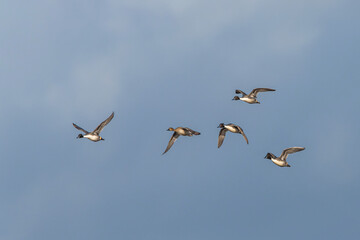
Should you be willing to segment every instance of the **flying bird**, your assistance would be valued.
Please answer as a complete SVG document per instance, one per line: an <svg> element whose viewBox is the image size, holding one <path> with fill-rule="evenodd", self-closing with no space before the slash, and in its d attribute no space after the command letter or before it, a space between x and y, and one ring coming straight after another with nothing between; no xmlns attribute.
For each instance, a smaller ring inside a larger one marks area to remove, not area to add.
<svg viewBox="0 0 360 240"><path fill-rule="evenodd" d="M240 90L236 90L235 93L238 94L242 94L242 97L237 96L233 96L235 97L231 100L241 100L248 103L252 104L256 103L260 104L260 102L256 100L258 92L276 91L276 90L268 88L256 88L252 90L250 94L246 94L246 93Z"/></svg>
<svg viewBox="0 0 360 240"><path fill-rule="evenodd" d="M231 123L229 124L220 123L218 127L218 128L222 128L221 129L219 133L218 142L218 148L220 148L223 142L227 131L233 132L234 133L238 133L242 135L246 141L248 145L249 144L248 139L245 134L242 128L236 125Z"/></svg>
<svg viewBox="0 0 360 240"><path fill-rule="evenodd" d="M189 128L183 127L178 127L175 129L171 127L166 131L174 131L173 135L172 135L171 139L170 139L166 149L163 153L164 154L171 148L174 143L178 138L180 135L185 136L201 135L200 134L200 133Z"/></svg>
<svg viewBox="0 0 360 240"><path fill-rule="evenodd" d="M265 157L265 159L269 159L275 164L281 167L291 167L286 161L288 154L291 154L297 152L302 151L306 148L302 147L292 147L290 148L284 149L280 157L276 157L275 155L271 153L267 153L267 154Z"/></svg>
<svg viewBox="0 0 360 240"><path fill-rule="evenodd" d="M91 132L89 132L80 127L74 123L73 124L74 127L79 130L84 132L86 134L80 134L76 137L79 138L86 138L92 141L96 142L105 139L100 136L99 135L103 128L112 120L114 116L114 111L109 117L100 124L98 125L96 129Z"/></svg>

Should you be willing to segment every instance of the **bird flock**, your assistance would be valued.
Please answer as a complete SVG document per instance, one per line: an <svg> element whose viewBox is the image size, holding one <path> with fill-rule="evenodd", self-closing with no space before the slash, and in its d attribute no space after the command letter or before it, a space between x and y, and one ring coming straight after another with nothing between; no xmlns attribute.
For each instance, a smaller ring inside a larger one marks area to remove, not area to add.
<svg viewBox="0 0 360 240"><path fill-rule="evenodd" d="M86 138L94 142L105 140L99 134L108 123L112 120L114 116L114 111L110 116L96 127L92 132L88 132L74 123L73 122L73 126L80 131L84 132L84 134L79 134L76 138ZM276 157L273 153L267 153L264 158L270 160L278 166L283 167L290 167L286 160L289 154L302 151L306 148L303 147L289 147L291 148L284 149L280 156ZM228 131L235 133L241 134L244 138L247 144L249 144L248 138L241 127L232 123L226 124L220 122L218 128L220 128L218 140L218 149L222 146L227 130ZM168 152L175 142L180 136L188 136L199 135L201 133L186 127L181 127L173 128L171 127L166 130L174 132L170 139L166 148L162 155ZM242 94L242 97L234 96L233 100L240 100L250 104L261 104L257 99L257 93L262 92L276 91L275 89L267 88L255 88L248 94L240 90L235 90L235 94Z"/></svg>

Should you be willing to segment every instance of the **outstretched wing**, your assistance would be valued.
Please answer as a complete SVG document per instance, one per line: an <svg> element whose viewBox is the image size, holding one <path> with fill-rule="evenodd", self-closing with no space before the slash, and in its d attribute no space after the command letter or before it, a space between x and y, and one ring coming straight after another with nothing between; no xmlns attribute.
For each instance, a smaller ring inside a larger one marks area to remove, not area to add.
<svg viewBox="0 0 360 240"><path fill-rule="evenodd" d="M275 91L276 91L276 90L268 88L256 88L254 89L253 89L251 93L248 95L251 97L256 97L259 92Z"/></svg>
<svg viewBox="0 0 360 240"><path fill-rule="evenodd" d="M180 135L178 133L174 132L174 133L169 141L169 142L166 149L163 153L164 154L171 148L174 143L178 138Z"/></svg>
<svg viewBox="0 0 360 240"><path fill-rule="evenodd" d="M236 91L235 89L235 93L238 94L242 94L243 96L247 94L246 93L242 91L237 89Z"/></svg>
<svg viewBox="0 0 360 240"><path fill-rule="evenodd" d="M92 133L97 134L95 135L99 135L103 128L112 120L114 116L114 111L109 117L100 124L98 126Z"/></svg>
<svg viewBox="0 0 360 240"><path fill-rule="evenodd" d="M246 141L248 145L249 143L248 139L243 130L241 127L237 126L237 128L238 128L241 135L243 135L243 136Z"/></svg>
<svg viewBox="0 0 360 240"><path fill-rule="evenodd" d="M73 122L73 126L77 129L84 132L86 134L90 133L89 132L80 127L74 123Z"/></svg>
<svg viewBox="0 0 360 240"><path fill-rule="evenodd" d="M288 155L289 154L290 154L301 151L305 149L304 147L290 147L292 148L288 148L284 150L283 151L279 158L283 160L287 160L286 159Z"/></svg>
<svg viewBox="0 0 360 240"><path fill-rule="evenodd" d="M218 142L218 148L220 148L223 143L227 130L228 129L222 128L219 133Z"/></svg>
<svg viewBox="0 0 360 240"><path fill-rule="evenodd" d="M245 134L243 130L240 126L233 124L228 124L228 126L231 126L239 131L237 132L240 133L242 136L243 134L244 139L246 140L247 144L249 144L248 139Z"/></svg>

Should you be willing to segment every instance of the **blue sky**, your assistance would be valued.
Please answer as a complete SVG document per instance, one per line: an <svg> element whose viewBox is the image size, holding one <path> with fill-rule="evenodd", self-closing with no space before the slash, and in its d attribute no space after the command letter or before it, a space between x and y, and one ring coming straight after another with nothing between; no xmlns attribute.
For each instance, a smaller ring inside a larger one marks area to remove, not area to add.
<svg viewBox="0 0 360 240"><path fill-rule="evenodd" d="M321 0L311 1L260 0L256 1L155 0L151 1L31 1L5 1L0 4L0 77L1 81L0 108L2 126L0 173L0 238L9 240L26 239L180 239L337 239L342 238L353 239L359 236L360 164L357 158L360 113L357 92L359 88L360 22L358 1ZM94 143L84 139L76 139L78 132L70 123L74 122L91 131L113 111L116 117L102 132L105 141ZM263 157L269 152L279 155L283 149L292 146L305 146L306 150L288 157L291 168L279 168ZM228 134L221 149L217 149L218 126L219 122L239 124L250 139L248 146L240 135ZM278 91L259 94L260 106L232 100L235 88L248 92L257 87L270 87ZM161 156L172 134L165 129L184 125L202 133L199 137L180 137L169 152Z"/></svg>

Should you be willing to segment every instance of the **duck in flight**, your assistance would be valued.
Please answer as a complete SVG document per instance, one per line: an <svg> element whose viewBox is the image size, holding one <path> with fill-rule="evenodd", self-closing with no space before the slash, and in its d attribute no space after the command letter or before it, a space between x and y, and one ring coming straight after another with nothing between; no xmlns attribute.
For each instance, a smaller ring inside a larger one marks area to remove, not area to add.
<svg viewBox="0 0 360 240"><path fill-rule="evenodd" d="M200 134L200 133L189 128L183 127L178 127L175 129L171 127L166 131L174 131L173 135L172 135L171 139L170 139L166 149L163 153L164 154L171 148L174 143L178 138L180 135L185 136L201 135Z"/></svg>
<svg viewBox="0 0 360 240"><path fill-rule="evenodd" d="M218 142L218 148L220 148L223 143L227 131L229 131L234 133L238 133L242 135L246 141L248 145L249 144L248 139L245 134L242 128L236 125L231 123L229 124L220 123L218 127L218 128L222 128L221 129L219 133Z"/></svg>
<svg viewBox="0 0 360 240"><path fill-rule="evenodd" d="M79 138L86 138L94 142L100 141L105 139L100 136L99 135L103 128L112 120L114 116L114 111L109 117L100 124L98 125L96 129L91 132L89 132L80 127L74 123L73 124L74 127L79 130L84 132L86 134L80 134L76 137Z"/></svg>
<svg viewBox="0 0 360 240"><path fill-rule="evenodd" d="M252 90L250 94L246 94L246 93L240 90L236 90L235 93L238 94L242 94L242 97L237 96L233 96L235 97L231 100L241 100L248 103L252 104L256 103L260 104L260 102L256 100L258 92L276 91L276 90L268 88L256 88Z"/></svg>
<svg viewBox="0 0 360 240"><path fill-rule="evenodd" d="M291 167L286 161L288 154L291 154L297 152L302 151L306 148L302 147L292 147L290 148L284 149L280 157L276 157L275 155L271 153L267 153L267 154L265 157L265 159L269 159L275 164L281 167Z"/></svg>

